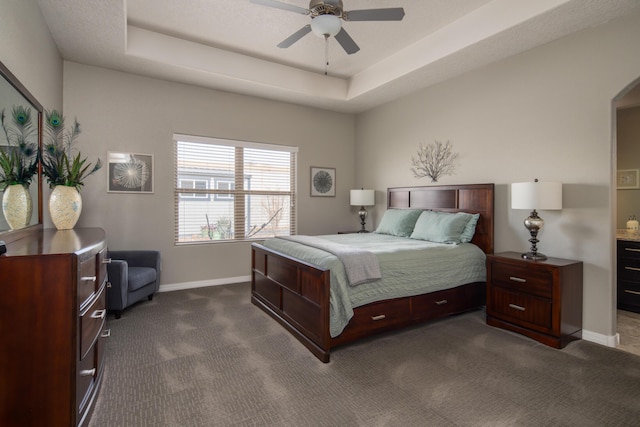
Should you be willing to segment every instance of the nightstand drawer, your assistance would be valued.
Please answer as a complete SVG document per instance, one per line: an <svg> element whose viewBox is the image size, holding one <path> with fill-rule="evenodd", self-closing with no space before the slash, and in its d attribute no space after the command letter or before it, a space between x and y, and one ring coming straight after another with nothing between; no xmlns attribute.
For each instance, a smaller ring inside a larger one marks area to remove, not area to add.
<svg viewBox="0 0 640 427"><path fill-rule="evenodd" d="M500 318L506 321L513 322L532 329L538 330L542 332L549 332L552 327L552 303L550 299L541 298L507 290L507 289L496 287L490 290L488 304L490 308L490 315Z"/></svg>
<svg viewBox="0 0 640 427"><path fill-rule="evenodd" d="M553 280L551 271L545 269L531 268L529 264L519 265L514 265L493 260L492 264L490 280L493 286L499 286L511 289L520 292L524 292L544 298L552 298Z"/></svg>

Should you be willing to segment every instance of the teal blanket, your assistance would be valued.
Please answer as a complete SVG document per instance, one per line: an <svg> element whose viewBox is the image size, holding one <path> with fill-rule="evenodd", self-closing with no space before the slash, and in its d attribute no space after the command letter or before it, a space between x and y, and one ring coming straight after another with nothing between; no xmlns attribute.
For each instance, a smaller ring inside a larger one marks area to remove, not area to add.
<svg viewBox="0 0 640 427"><path fill-rule="evenodd" d="M338 336L352 317L354 308L373 302L387 299L412 296L455 287L469 283L486 281L485 254L475 245L467 243L457 245L434 243L425 241L373 233L316 236L328 241L357 247L374 253L378 258L383 279L350 287L343 263L334 255L320 249L277 238L265 240L264 246L331 271L330 310L330 333L332 337Z"/></svg>

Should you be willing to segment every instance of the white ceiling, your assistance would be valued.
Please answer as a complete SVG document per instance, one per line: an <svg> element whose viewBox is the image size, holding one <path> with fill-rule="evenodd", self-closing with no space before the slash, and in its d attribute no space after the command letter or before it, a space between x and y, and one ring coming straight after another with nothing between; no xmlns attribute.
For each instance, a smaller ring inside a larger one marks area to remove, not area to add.
<svg viewBox="0 0 640 427"><path fill-rule="evenodd" d="M343 27L361 48L360 52L348 56L334 39L329 40L329 75L324 75L325 42L310 33L286 50L276 45L312 20L308 16L255 4L247 0L36 0L62 56L66 60L184 83L345 112L359 112L481 66L640 9L639 0L343 0L345 10L403 7L406 15L401 22L343 22ZM306 9L309 0L279 0Z"/></svg>

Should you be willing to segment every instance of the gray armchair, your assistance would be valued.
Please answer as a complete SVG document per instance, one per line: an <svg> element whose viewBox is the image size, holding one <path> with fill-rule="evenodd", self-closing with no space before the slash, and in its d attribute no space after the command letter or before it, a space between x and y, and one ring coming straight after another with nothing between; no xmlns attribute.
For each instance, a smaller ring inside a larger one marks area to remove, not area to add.
<svg viewBox="0 0 640 427"><path fill-rule="evenodd" d="M109 286L107 290L107 309L115 313L115 318L119 319L124 309L145 298L152 301L154 293L158 291L160 282L161 261L160 252L153 250L121 250L117 251L109 251L108 256L112 260L107 266Z"/></svg>

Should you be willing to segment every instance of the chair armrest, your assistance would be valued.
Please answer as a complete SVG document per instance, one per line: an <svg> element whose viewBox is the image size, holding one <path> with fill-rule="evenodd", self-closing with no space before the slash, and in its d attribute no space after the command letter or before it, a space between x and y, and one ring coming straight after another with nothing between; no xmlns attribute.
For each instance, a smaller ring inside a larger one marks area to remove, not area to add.
<svg viewBox="0 0 640 427"><path fill-rule="evenodd" d="M107 266L108 281L111 285L107 290L107 308L113 310L122 310L127 307L128 281L128 264L126 261L117 259L111 259L111 262Z"/></svg>

